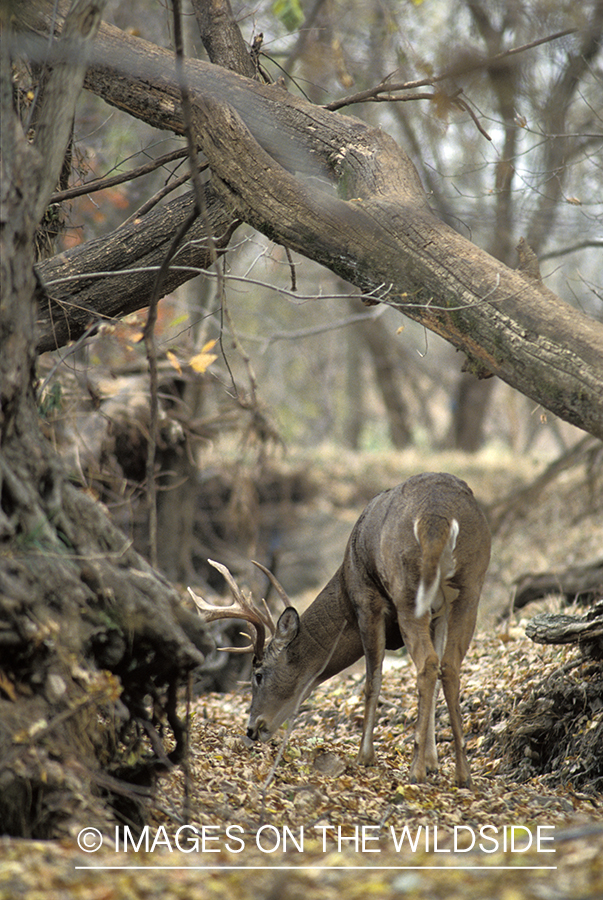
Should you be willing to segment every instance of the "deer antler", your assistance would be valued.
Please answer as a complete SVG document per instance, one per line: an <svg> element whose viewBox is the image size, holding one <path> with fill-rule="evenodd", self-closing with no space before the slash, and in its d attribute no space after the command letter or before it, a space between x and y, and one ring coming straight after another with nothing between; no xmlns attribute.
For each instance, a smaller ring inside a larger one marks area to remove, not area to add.
<svg viewBox="0 0 603 900"><path fill-rule="evenodd" d="M226 652L241 653L253 652L259 660L263 654L266 632L266 627L273 636L276 630L272 616L264 600L262 609L255 605L251 599L245 596L227 567L213 560L207 560L210 564L223 575L229 587L233 597L233 603L228 606L215 606L196 594L188 586L188 591L196 605L199 613L206 622L227 618L243 619L251 624L255 634L255 639L250 639L252 643L243 647L226 647L218 649Z"/></svg>
<svg viewBox="0 0 603 900"><path fill-rule="evenodd" d="M282 586L275 576L270 570L260 563L252 559L252 563L265 574L279 595L285 606L287 608L293 605L290 599Z"/></svg>

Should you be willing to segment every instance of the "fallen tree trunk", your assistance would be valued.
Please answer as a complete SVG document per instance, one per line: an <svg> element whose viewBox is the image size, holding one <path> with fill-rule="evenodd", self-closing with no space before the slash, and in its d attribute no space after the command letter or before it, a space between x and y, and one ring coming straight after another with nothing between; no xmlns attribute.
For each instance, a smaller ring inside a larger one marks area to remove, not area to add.
<svg viewBox="0 0 603 900"><path fill-rule="evenodd" d="M550 644L562 644L577 643L585 656L599 659L603 659L603 601L597 604L582 616L543 613L534 617L526 626L526 635L537 643Z"/></svg>
<svg viewBox="0 0 603 900"><path fill-rule="evenodd" d="M558 594L563 595L567 602L585 604L591 603L603 596L603 560L598 560L589 565L570 567L563 571L523 575L516 583L517 587L513 607L518 610L531 602L545 597L551 594Z"/></svg>
<svg viewBox="0 0 603 900"><path fill-rule="evenodd" d="M190 193L153 210L144 217L109 234L38 263L35 269L45 289L44 298L39 302L37 324L38 331L37 348L38 353L52 350L79 338L104 321L115 319L147 306L161 265L176 234L187 220L194 206L194 197ZM214 252L220 253L227 246L238 223L217 197L210 185L205 186L205 211L188 230L185 243L179 249L163 281L162 294L167 294L211 266Z"/></svg>

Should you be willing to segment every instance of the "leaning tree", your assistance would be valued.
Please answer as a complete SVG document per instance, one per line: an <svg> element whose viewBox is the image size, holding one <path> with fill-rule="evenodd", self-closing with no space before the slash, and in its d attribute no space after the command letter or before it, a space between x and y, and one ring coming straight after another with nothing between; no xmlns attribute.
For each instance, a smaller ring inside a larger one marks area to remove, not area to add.
<svg viewBox="0 0 603 900"><path fill-rule="evenodd" d="M170 52L107 25L99 26L83 84L104 100L157 127L185 135L210 165L212 177L196 191L120 231L38 265L39 280L49 285L39 306L38 349L46 351L80 336L99 315L116 316L148 304L156 279L156 267L162 263L177 231L198 212L162 281L163 293L210 265L240 222L247 222L269 237L321 263L361 289L369 303L385 303L436 332L466 354L468 367L480 377L495 375L562 418L597 436L603 435L600 364L601 324L559 300L542 282L529 246L520 247L520 268L511 270L441 222L432 212L415 170L407 155L387 134L357 119L314 105L274 84L265 84L240 72L230 32L226 51L215 39L228 5L195 3L208 54L220 53L219 64L190 59L177 64ZM49 5L37 3L25 24L43 36L53 25ZM601 4L594 4L592 18L576 52L580 54L591 32L600 36ZM211 17L217 8L222 16L219 27ZM110 277L99 277L98 272L116 272Z"/></svg>
<svg viewBox="0 0 603 900"><path fill-rule="evenodd" d="M467 356L467 366L477 377L498 376L553 413L598 437L603 437L603 325L567 305L543 284L530 246L520 246L520 268L513 270L448 227L432 212L412 162L389 135L357 119L312 103L258 77L257 54L248 52L226 0L194 0L193 5L209 61L183 59L178 2L173 1L176 54L101 22L101 0L75 0L70 4L39 0L2 6L2 304L0 316L0 541L0 642L3 652L0 686L0 816L7 830L16 834L52 834L93 813L102 820L104 795L123 803L132 817L155 771L181 758L187 737L176 708L178 688L191 668L201 663L207 642L198 622L180 603L177 591L135 552L95 499L70 484L59 462L41 436L36 416L35 353L56 348L93 332L100 322L151 305L146 333L152 366L153 315L159 298L200 271L213 267L240 223L248 223L272 239L324 265L361 290L367 303L388 305L444 337ZM132 116L186 138L194 189L109 235L35 264L35 234L45 217L64 163L76 99L82 85ZM35 115L26 134L17 114L15 75L24 59L38 75ZM583 34L576 35L576 53L583 49L603 12L597 2ZM210 167L209 181L196 177L201 160ZM161 728L166 721L174 741L167 746ZM132 762L134 750L142 744L147 749Z"/></svg>

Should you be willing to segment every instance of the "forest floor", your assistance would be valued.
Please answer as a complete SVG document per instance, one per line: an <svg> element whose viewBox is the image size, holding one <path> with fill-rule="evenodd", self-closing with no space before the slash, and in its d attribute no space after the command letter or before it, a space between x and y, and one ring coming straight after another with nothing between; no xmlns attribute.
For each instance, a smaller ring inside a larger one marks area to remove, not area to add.
<svg viewBox="0 0 603 900"><path fill-rule="evenodd" d="M474 784L471 790L455 788L447 714L440 698L437 722L440 770L421 786L408 783L416 700L414 672L403 650L388 657L376 731L377 765L367 769L353 765L361 731L363 672L361 664L320 687L302 707L291 733L265 745L247 747L242 738L249 700L248 685L227 694L202 695L190 705L190 747L186 771L178 767L161 782L152 819L139 839L122 826L102 835L85 828L69 842L0 840L0 900L19 897L100 900L123 898L209 898L220 896L273 900L318 900L334 898L500 898L504 900L592 900L603 897L603 796L547 771L536 774L528 757L514 772L503 752L509 729L521 727L521 705L564 668L575 681L592 676L593 662L581 661L576 648L540 646L525 638L525 621L535 610L521 610L500 622L499 613L510 607L515 579L528 571L563 568L602 556L603 528L600 501L594 501L591 474L581 465L564 471L519 512L508 513L497 532L478 631L462 668L463 717ZM325 487L317 504L342 519L348 531L366 499L357 494L361 482L369 495L418 469L419 458L411 454L376 460L374 456L322 460L320 470ZM544 466L483 455L478 457L429 459L429 468L452 471L466 478L484 504L491 505L540 473ZM580 727L593 728L603 709L582 721ZM547 608L560 608L553 597Z"/></svg>

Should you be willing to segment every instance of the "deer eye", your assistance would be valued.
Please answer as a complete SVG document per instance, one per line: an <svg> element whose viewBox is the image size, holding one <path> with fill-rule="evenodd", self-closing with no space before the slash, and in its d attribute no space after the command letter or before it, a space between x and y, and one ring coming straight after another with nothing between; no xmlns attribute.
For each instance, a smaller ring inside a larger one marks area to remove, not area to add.
<svg viewBox="0 0 603 900"><path fill-rule="evenodd" d="M258 686L262 683L263 673L260 671L254 673L254 677L253 675L255 685Z"/></svg>

